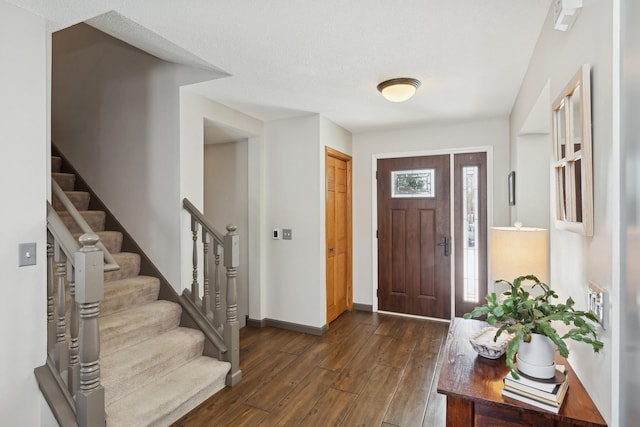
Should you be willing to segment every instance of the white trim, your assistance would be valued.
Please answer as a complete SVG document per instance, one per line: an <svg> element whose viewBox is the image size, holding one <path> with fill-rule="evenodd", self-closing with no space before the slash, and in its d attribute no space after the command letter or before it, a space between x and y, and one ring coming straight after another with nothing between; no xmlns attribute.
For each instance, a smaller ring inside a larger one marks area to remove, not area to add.
<svg viewBox="0 0 640 427"><path fill-rule="evenodd" d="M457 154L485 152L487 157L487 230L493 226L493 146L478 146L475 147L448 149L425 150L404 152L372 154L371 167L371 192L372 196L371 213L372 221L371 234L373 243L371 256L372 264L372 312L378 312L378 299L377 295L378 281L378 241L376 234L378 225L377 212L377 160L381 159L444 155L450 155L450 199L451 207L450 211L451 217L451 256L455 257L455 234L453 217L454 187L454 155ZM451 314L453 319L455 313L455 262L451 262ZM489 285L489 272L487 267L487 282ZM487 232L487 246L489 242L489 233ZM441 321L442 319L431 319ZM420 316L416 317L425 318Z"/></svg>

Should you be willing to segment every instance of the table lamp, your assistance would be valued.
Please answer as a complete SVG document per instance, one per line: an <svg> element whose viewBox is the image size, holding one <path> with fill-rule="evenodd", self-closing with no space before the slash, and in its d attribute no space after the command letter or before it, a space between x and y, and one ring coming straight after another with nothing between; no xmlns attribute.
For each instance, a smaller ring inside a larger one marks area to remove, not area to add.
<svg viewBox="0 0 640 427"><path fill-rule="evenodd" d="M499 280L505 280L512 282L515 278L525 275L535 275L542 283L548 283L548 229L523 227L521 223L515 223L515 227L491 227L490 257L491 275L494 281Z"/></svg>

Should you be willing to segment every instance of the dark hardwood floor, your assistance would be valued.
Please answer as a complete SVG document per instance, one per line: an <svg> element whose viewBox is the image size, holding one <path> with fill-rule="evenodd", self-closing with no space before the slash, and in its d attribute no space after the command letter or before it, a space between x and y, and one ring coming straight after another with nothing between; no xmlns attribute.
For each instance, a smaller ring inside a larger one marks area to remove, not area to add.
<svg viewBox="0 0 640 427"><path fill-rule="evenodd" d="M449 324L419 319L372 313L354 311L345 313L332 323L328 332L320 337L267 327L262 329L246 327L241 330L241 367L244 377L238 385L226 388L210 398L175 423L174 427L231 426L418 426L438 427L445 426L445 398L436 391L441 356Z"/></svg>

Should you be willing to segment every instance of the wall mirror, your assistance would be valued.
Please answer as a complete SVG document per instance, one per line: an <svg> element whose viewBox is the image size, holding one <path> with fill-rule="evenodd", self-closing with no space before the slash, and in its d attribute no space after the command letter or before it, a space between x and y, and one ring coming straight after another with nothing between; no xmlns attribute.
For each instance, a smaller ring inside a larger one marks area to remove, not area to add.
<svg viewBox="0 0 640 427"><path fill-rule="evenodd" d="M585 63L578 71L555 100L552 107L553 122L554 158L553 166L556 186L555 221L557 228L564 229L589 236L593 235L592 145L591 136L590 67Z"/></svg>

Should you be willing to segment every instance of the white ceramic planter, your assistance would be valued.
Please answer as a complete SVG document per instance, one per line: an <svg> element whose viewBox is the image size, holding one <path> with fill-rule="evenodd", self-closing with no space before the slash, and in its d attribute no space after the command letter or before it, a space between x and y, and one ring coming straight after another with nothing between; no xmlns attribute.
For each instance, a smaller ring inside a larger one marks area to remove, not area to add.
<svg viewBox="0 0 640 427"><path fill-rule="evenodd" d="M553 342L546 336L538 334L532 334L530 343L520 342L517 358L518 370L524 374L534 377L543 379L552 378L555 374L555 364L554 360L555 346Z"/></svg>

